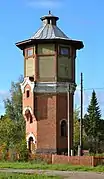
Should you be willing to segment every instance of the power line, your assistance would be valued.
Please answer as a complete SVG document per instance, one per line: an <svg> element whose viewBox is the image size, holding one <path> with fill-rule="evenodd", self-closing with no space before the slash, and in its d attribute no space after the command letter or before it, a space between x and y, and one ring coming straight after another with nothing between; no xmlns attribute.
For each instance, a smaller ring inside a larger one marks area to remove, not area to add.
<svg viewBox="0 0 104 179"><path fill-rule="evenodd" d="M98 88L85 88L83 89L84 91L97 90L104 90L104 87L100 87ZM80 91L81 89L76 89L76 91Z"/></svg>
<svg viewBox="0 0 104 179"><path fill-rule="evenodd" d="M89 90L104 90L104 87L99 87L101 88L85 88L84 91Z"/></svg>

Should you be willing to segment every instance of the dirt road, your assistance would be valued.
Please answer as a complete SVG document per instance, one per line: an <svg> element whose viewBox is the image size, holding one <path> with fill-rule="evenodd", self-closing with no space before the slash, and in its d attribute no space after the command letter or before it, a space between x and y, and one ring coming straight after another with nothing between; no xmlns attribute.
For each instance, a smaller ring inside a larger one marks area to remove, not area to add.
<svg viewBox="0 0 104 179"><path fill-rule="evenodd" d="M104 179L104 173L87 172L80 172L64 171L59 171L45 170L41 170L25 169L0 169L0 172L13 173L22 173L37 174L44 174L50 176L55 176L59 175L57 176L62 176L63 179Z"/></svg>

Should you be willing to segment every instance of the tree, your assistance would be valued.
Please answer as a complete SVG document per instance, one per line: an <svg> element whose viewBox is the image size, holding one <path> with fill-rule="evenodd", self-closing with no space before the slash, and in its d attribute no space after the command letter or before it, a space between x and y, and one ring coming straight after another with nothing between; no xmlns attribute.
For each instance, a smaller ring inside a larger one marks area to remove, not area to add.
<svg viewBox="0 0 104 179"><path fill-rule="evenodd" d="M21 135L24 136L25 134L25 121L23 117L22 110L22 94L20 86L20 84L23 80L23 76L20 76L20 77L17 83L13 82L11 83L10 98L8 98L4 101L5 109L5 116L10 119L14 121L17 124L15 124L19 130L20 132L20 137Z"/></svg>
<svg viewBox="0 0 104 179"><path fill-rule="evenodd" d="M79 143L80 145L80 111L79 110L75 110L74 113L74 147L76 151L78 148ZM87 146L87 137L84 130L83 131L83 148L86 148Z"/></svg>
<svg viewBox="0 0 104 179"><path fill-rule="evenodd" d="M12 156L17 153L20 155L21 159L25 160L27 156L27 151L25 135L24 134L26 133L21 132L18 121L17 124L15 121L5 117L1 120L0 121L0 151L2 154L3 159L5 159L5 157L6 157L8 150L11 155ZM13 156L16 157L16 156L17 155Z"/></svg>
<svg viewBox="0 0 104 179"><path fill-rule="evenodd" d="M10 98L8 98L4 101L5 109L5 113L7 117L13 120L18 121L21 119L23 119L22 112L22 95L21 91L20 84L23 80L23 78L21 75L18 81L19 82L14 83L14 82L11 83Z"/></svg>
<svg viewBox="0 0 104 179"><path fill-rule="evenodd" d="M25 142L25 121L23 117L22 110L22 95L21 91L20 84L23 80L23 77L21 76L18 81L19 82L14 83L14 82L11 83L10 98L8 98L4 101L5 109L5 115L3 116L1 116L0 125L0 146L5 144L6 151L7 150L12 149L13 152L14 150L20 152L22 146L22 151L23 149L23 145L24 147L26 146L24 140Z"/></svg>
<svg viewBox="0 0 104 179"><path fill-rule="evenodd" d="M80 121L79 123L80 119L79 116L79 112L80 111L76 110L74 112L74 145L75 149L77 149L79 144L80 138Z"/></svg>
<svg viewBox="0 0 104 179"><path fill-rule="evenodd" d="M86 133L89 138L90 142L90 149L95 153L97 149L97 144L99 140L100 132L100 127L101 113L99 105L97 101L97 99L95 91L93 89L91 100L87 110L87 112L84 117L84 128ZM94 145L92 148L91 144L94 143Z"/></svg>
<svg viewBox="0 0 104 179"><path fill-rule="evenodd" d="M3 118L5 119L0 120L0 145L3 145L5 143L7 150L10 146L10 144L12 140L13 136L13 130L14 126L13 121L7 118Z"/></svg>

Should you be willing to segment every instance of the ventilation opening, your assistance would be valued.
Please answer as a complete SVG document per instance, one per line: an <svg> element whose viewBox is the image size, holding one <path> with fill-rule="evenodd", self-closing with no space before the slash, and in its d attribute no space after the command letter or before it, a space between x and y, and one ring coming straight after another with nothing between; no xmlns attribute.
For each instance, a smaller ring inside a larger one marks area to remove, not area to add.
<svg viewBox="0 0 104 179"><path fill-rule="evenodd" d="M48 24L50 24L50 19L46 20L48 21Z"/></svg>

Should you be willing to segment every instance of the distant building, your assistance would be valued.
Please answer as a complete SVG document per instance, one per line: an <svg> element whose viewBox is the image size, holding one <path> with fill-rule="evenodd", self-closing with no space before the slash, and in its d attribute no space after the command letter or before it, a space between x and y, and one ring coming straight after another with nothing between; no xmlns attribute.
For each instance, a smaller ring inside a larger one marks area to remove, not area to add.
<svg viewBox="0 0 104 179"><path fill-rule="evenodd" d="M70 89L69 102L69 109L70 123L69 128L70 144L70 149L74 148L73 147L73 106L74 92L76 87L75 78L75 66L76 50L83 48L83 43L80 41L73 40L69 38L59 29L57 25L58 17L52 15L50 11L48 15L41 17L42 23L42 27L30 38L26 40L16 43L16 46L23 51L24 59L24 80L21 86L23 97L23 114L26 121L26 134L27 146L31 152L44 153L58 153L67 152L68 148L68 102L68 98L67 93Z"/></svg>

